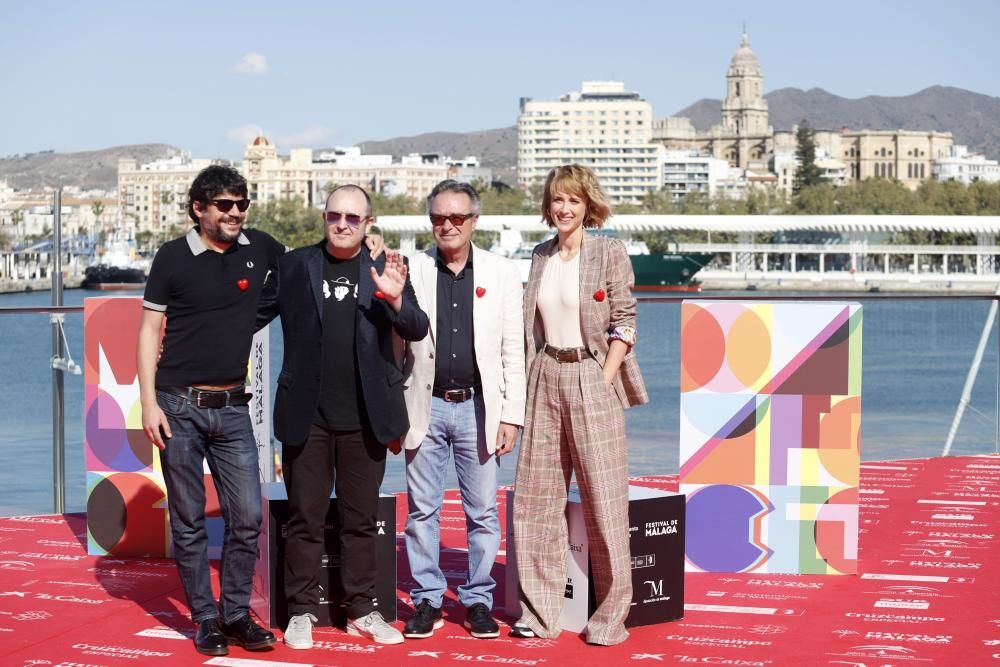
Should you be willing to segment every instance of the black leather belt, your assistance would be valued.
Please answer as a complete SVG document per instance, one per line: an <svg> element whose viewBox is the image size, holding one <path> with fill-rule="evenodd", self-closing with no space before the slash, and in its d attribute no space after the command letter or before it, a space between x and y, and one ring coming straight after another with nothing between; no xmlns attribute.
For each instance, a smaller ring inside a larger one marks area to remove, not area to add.
<svg viewBox="0 0 1000 667"><path fill-rule="evenodd" d="M246 392L245 386L241 385L232 389L214 391L208 390L202 390L192 387L158 387L159 390L174 394L186 398L198 408L220 408L230 406L240 406L249 404L252 394Z"/></svg>
<svg viewBox="0 0 1000 667"><path fill-rule="evenodd" d="M434 387L431 394L436 397L442 398L447 402L454 402L459 403L470 399L477 394L481 392L481 388L472 387L465 389L441 389Z"/></svg>
<svg viewBox="0 0 1000 667"><path fill-rule="evenodd" d="M560 363L569 363L578 362L591 356L586 347L570 348L557 348L545 343L544 352L556 360Z"/></svg>

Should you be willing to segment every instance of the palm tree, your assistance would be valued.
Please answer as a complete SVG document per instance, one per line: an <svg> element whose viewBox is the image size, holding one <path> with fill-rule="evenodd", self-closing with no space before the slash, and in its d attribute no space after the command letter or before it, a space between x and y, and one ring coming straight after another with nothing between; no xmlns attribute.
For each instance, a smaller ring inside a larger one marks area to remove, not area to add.
<svg viewBox="0 0 1000 667"><path fill-rule="evenodd" d="M24 241L24 230L20 230L18 229L24 219L24 212L20 209L14 209L11 214L11 218L12 224L15 229L15 234L17 234L20 241Z"/></svg>

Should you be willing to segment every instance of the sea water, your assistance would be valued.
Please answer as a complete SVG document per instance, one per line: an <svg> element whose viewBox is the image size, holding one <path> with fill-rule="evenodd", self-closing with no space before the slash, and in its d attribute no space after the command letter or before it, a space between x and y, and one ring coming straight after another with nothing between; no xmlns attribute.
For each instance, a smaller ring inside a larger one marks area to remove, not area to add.
<svg viewBox="0 0 1000 667"><path fill-rule="evenodd" d="M863 300L862 458L868 460L936 456L942 452L991 303L944 296L932 300L882 299ZM0 314L0 516L53 511L52 460L51 327L48 314ZM676 474L678 465L680 308L678 303L639 303L637 356L651 397L650 404L627 411L630 469L632 475ZM995 324L990 331L983 360L952 449L953 454L996 452L997 388L997 342ZM85 510L83 377L65 376L66 510ZM83 363L82 314L67 314L65 324L70 353L79 365ZM52 301L49 292L0 295L0 307L48 306ZM384 492L405 491L403 457L390 455L382 488ZM282 357L281 327L275 324L270 331L272 396ZM517 451L501 460L500 483L512 483ZM71 289L64 296L65 305L81 305L84 298L109 294ZM844 302L858 295L843 294ZM448 485L456 486L453 472Z"/></svg>

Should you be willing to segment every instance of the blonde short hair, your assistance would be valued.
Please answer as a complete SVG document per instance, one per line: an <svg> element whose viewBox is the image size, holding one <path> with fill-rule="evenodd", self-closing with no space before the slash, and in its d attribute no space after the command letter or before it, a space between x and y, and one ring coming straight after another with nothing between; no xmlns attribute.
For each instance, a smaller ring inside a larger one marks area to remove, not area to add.
<svg viewBox="0 0 1000 667"><path fill-rule="evenodd" d="M550 228L555 226L550 213L553 192L559 190L576 195L585 200L587 207L587 211L583 226L587 228L600 228L611 215L611 208L606 196L596 176L590 168L576 164L555 167L549 173L545 182L541 211L545 222Z"/></svg>

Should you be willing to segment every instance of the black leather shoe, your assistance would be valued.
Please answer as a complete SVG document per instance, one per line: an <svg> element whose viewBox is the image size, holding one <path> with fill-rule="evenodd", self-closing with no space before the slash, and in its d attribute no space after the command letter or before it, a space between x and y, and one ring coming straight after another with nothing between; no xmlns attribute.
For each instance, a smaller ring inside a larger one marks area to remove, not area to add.
<svg viewBox="0 0 1000 667"><path fill-rule="evenodd" d="M212 656L220 656L228 654L228 643L227 639L220 629L219 621L216 617L200 622L195 638L195 643L196 649L199 653Z"/></svg>
<svg viewBox="0 0 1000 667"><path fill-rule="evenodd" d="M261 627L247 614L230 624L221 624L221 630L230 644L237 644L248 650L259 650L272 646L277 640L273 633Z"/></svg>
<svg viewBox="0 0 1000 667"><path fill-rule="evenodd" d="M434 630L443 627L442 609L433 607L428 600L423 600L416 607L414 616L407 621L403 633L404 637L409 638L427 638L433 635Z"/></svg>

